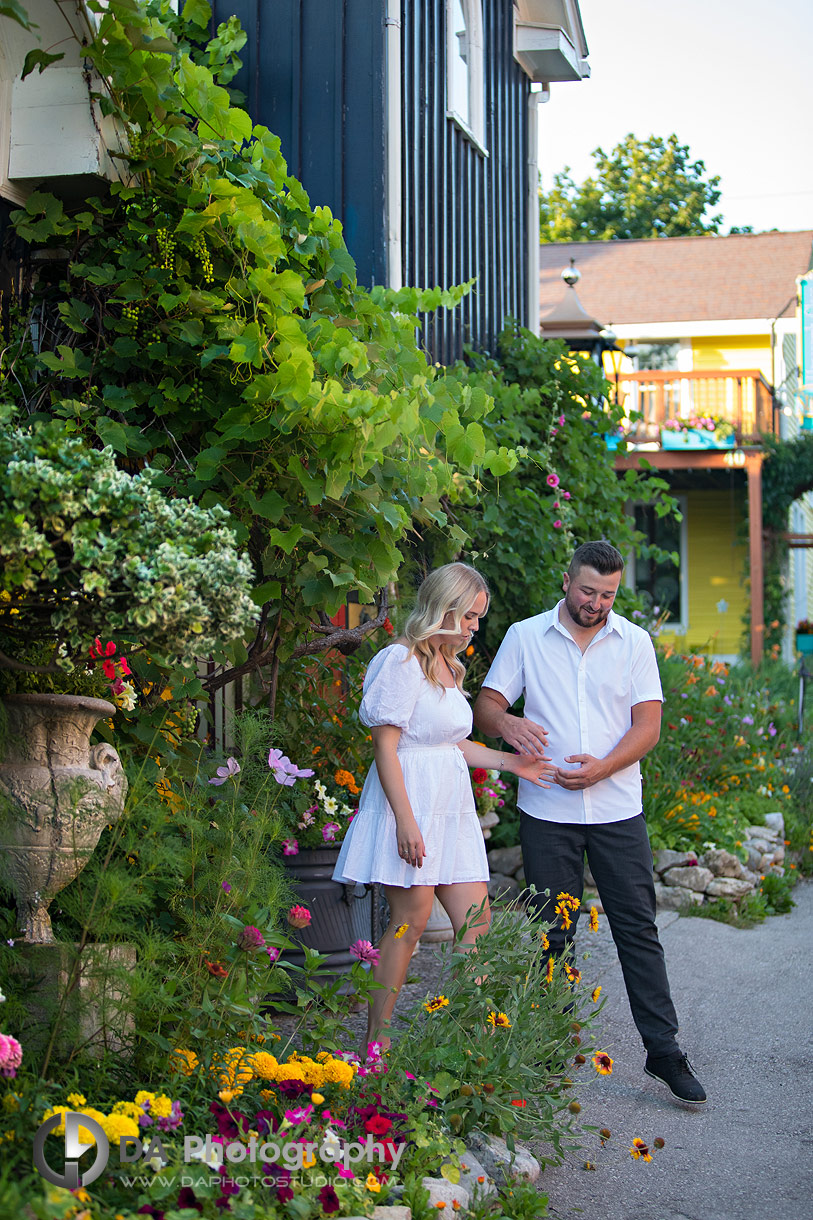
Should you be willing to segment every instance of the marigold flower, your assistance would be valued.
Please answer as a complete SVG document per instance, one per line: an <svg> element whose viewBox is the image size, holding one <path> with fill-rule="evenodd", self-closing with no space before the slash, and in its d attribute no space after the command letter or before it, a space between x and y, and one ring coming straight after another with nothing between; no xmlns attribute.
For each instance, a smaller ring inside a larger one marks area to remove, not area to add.
<svg viewBox="0 0 813 1220"><path fill-rule="evenodd" d="M597 908L591 905L589 917L589 931L596 932L599 930L599 921Z"/></svg>
<svg viewBox="0 0 813 1220"><path fill-rule="evenodd" d="M592 1056L592 1062L597 1072L603 1075L610 1075L612 1071L614 1061L606 1052L598 1052Z"/></svg>
<svg viewBox="0 0 813 1220"><path fill-rule="evenodd" d="M191 1076L197 1068L199 1063L198 1057L193 1051L183 1048L175 1048L172 1053L169 1059L169 1065L172 1070L182 1072L184 1075Z"/></svg>
<svg viewBox="0 0 813 1220"><path fill-rule="evenodd" d="M449 1005L449 999L440 993L431 999L424 1002L423 1006L427 1013L433 1013Z"/></svg>
<svg viewBox="0 0 813 1220"><path fill-rule="evenodd" d="M337 785L344 787L356 784L352 774L346 770L340 769L335 772L334 779Z"/></svg>
<svg viewBox="0 0 813 1220"><path fill-rule="evenodd" d="M289 909L287 916L287 921L293 928L300 929L307 927L311 922L311 914L308 908L300 904L296 904Z"/></svg>
<svg viewBox="0 0 813 1220"><path fill-rule="evenodd" d="M492 1011L488 1013L487 1022L494 1028L511 1028L511 1023L505 1013Z"/></svg>

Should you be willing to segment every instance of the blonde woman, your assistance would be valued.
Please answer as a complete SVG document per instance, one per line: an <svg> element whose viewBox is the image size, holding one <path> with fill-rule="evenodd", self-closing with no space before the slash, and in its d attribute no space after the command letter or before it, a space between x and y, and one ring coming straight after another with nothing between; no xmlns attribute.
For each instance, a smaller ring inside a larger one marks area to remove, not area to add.
<svg viewBox="0 0 813 1220"><path fill-rule="evenodd" d="M467 739L472 729L472 713L461 685L465 670L457 655L467 647L489 605L489 590L482 576L467 564L453 563L431 572L419 589L416 606L405 625L403 636L381 651L371 660L364 682L360 719L372 732L375 761L365 781L358 812L346 835L333 876L336 881L381 883L390 906L390 924L379 945L380 956L372 974L385 987L375 992L368 1017L368 1040L388 1046L390 1018L416 944L424 930L436 895L447 912L457 935L473 908L483 910L468 926L461 943L470 946L490 922L487 894L488 865L467 767L507 770L546 788L554 772L547 760L488 749Z"/></svg>

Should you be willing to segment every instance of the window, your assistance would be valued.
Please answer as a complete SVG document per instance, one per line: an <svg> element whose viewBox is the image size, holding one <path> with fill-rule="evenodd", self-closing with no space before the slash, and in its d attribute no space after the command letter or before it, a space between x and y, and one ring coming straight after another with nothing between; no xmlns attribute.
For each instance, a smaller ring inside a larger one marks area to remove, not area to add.
<svg viewBox="0 0 813 1220"><path fill-rule="evenodd" d="M635 528L644 535L646 543L678 555L680 561L677 566L670 561L659 562L653 558L635 556L628 566L627 580L637 593L642 594L655 613L666 616L665 626L684 635L687 621L686 568L686 510L685 497L676 496L684 519L678 522L670 515L658 518L654 505L635 505L633 509Z"/></svg>
<svg viewBox="0 0 813 1220"><path fill-rule="evenodd" d="M482 149L484 145L484 56L482 10L481 0L447 0L447 114L469 134Z"/></svg>

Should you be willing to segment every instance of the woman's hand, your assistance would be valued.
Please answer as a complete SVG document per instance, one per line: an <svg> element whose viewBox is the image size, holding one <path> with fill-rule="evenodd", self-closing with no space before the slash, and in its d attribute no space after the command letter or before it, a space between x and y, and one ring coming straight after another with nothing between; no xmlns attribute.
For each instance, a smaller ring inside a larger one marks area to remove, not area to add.
<svg viewBox="0 0 813 1220"><path fill-rule="evenodd" d="M507 768L519 777L545 788L549 788L551 784L543 781L556 782L557 774L557 768L548 757L542 758L521 754L506 755Z"/></svg>
<svg viewBox="0 0 813 1220"><path fill-rule="evenodd" d="M421 868L426 852L422 835L414 818L396 818L397 851L400 857L411 866Z"/></svg>

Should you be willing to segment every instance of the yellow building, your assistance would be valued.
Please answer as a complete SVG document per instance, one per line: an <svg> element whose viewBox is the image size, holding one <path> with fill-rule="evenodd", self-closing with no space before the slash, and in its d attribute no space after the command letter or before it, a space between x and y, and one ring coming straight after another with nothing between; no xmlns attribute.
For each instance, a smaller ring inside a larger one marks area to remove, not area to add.
<svg viewBox="0 0 813 1220"><path fill-rule="evenodd" d="M617 469L639 466L643 457L665 476L682 509L683 522L659 519L650 507L630 505L644 534L680 556L679 568L631 562L626 579L668 612L668 634L686 648L732 659L742 652L747 618L751 623L751 655L760 656L763 630L761 484L765 432L790 440L803 424L803 403L798 393L798 336L797 281L812 266L813 231L542 245L540 255L541 335L563 333L562 316L574 315L575 288L562 281L562 271L573 266L578 272L578 311L620 351L604 352L605 369L630 417L629 453L616 459ZM786 659L793 660L793 627L799 619L813 617L813 502L810 493L792 507L789 533L810 536L807 546L792 550L786 576L788 589ZM760 575L754 588L749 580L749 571ZM715 421L693 429L698 419Z"/></svg>

